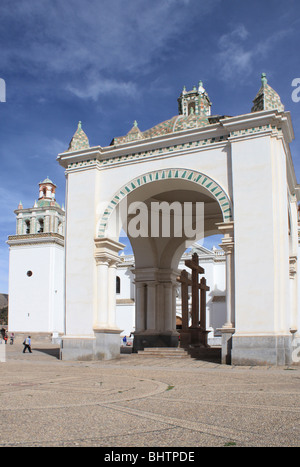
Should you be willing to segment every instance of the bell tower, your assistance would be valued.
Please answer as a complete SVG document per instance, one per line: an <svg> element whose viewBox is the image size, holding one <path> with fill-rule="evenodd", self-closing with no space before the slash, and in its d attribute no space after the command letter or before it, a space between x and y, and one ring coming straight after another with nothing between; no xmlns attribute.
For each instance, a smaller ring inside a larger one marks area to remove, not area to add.
<svg viewBox="0 0 300 467"><path fill-rule="evenodd" d="M54 203L53 205L55 205L55 198L56 185L47 177L44 181L39 183L39 201L42 200L46 200Z"/></svg>
<svg viewBox="0 0 300 467"><path fill-rule="evenodd" d="M49 334L56 338L64 331L64 307L63 303L64 291L64 233L65 211L56 201L55 196L56 186L48 177L39 184L39 195L38 199L31 208L24 208L21 201L15 211L17 221L16 234L8 237L9 253L9 331L18 333Z"/></svg>
<svg viewBox="0 0 300 467"><path fill-rule="evenodd" d="M178 99L178 106L179 114L188 117L189 115L206 116L206 117L211 115L211 102L208 95L203 86L203 82L199 80L198 87L194 86L192 90L187 92L185 86L184 86L181 94Z"/></svg>

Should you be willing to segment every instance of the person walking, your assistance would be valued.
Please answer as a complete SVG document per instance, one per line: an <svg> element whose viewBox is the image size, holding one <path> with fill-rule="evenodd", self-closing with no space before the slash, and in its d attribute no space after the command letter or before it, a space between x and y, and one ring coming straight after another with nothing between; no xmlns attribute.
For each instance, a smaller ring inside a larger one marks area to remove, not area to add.
<svg viewBox="0 0 300 467"><path fill-rule="evenodd" d="M13 345L14 341L14 336L15 338L14 333L11 333L10 338L10 345Z"/></svg>
<svg viewBox="0 0 300 467"><path fill-rule="evenodd" d="M27 348L30 354L31 352L32 354L31 345L31 336L28 336L24 341L23 343L24 347L23 353L27 352L26 351Z"/></svg>

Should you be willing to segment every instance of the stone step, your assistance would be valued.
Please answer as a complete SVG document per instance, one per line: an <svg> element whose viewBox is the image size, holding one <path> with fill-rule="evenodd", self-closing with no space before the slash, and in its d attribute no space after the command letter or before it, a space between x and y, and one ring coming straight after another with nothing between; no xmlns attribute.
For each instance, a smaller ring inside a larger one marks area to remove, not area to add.
<svg viewBox="0 0 300 467"><path fill-rule="evenodd" d="M172 358L191 358L197 360L201 360L210 362L221 363L221 347L214 347L204 348L201 346L191 346L187 349L181 348L168 348L166 347L146 348L142 351L138 351L137 355L145 357Z"/></svg>
<svg viewBox="0 0 300 467"><path fill-rule="evenodd" d="M179 348L171 348L163 347L159 348L159 347L154 348L148 347L150 348L146 348L142 351L138 351L138 355L140 356L147 357L153 357L176 358L190 358L188 353L185 349Z"/></svg>

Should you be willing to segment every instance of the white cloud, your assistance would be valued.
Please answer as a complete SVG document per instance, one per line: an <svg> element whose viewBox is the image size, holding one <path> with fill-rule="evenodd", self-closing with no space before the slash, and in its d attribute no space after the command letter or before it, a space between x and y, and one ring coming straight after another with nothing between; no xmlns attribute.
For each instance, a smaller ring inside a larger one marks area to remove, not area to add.
<svg viewBox="0 0 300 467"><path fill-rule="evenodd" d="M88 82L81 82L80 85L74 85L70 83L66 85L66 89L75 95L80 98L90 98L96 102L100 96L105 94L114 92L129 96L137 95L137 89L135 84L131 82L118 81L114 79L105 79L98 76L91 79L89 77Z"/></svg>
<svg viewBox="0 0 300 467"><path fill-rule="evenodd" d="M191 18L191 10L194 4L201 7L203 15L209 13L220 0L150 0L91 0L87 2L80 0L64 2L52 0L16 0L13 9L9 0L1 0L0 13L2 24L12 24L12 30L19 31L6 41L6 48L0 49L1 68L14 71L17 62L19 71L23 70L33 75L48 72L50 78L61 77L62 89L68 82L68 89L80 96L85 96L95 99L105 90L110 91L120 83L123 91L129 94L134 92L132 83L137 75L142 75L160 59L168 58L168 51L172 50L173 40L177 40L179 31L183 31ZM88 79L92 70L102 78L102 85ZM71 78L79 73L87 84L83 87Z"/></svg>
<svg viewBox="0 0 300 467"><path fill-rule="evenodd" d="M227 81L244 76L248 75L253 71L255 64L258 61L264 60L267 55L268 54L272 53L272 49L278 44L278 42L291 33L291 29L280 30L266 38L259 40L253 40L253 36L251 35L243 24L239 24L230 32L221 36L218 43L219 52L216 57L219 72L222 78Z"/></svg>
<svg viewBox="0 0 300 467"><path fill-rule="evenodd" d="M221 36L218 43L220 51L217 57L221 75L225 80L230 79L236 74L240 75L251 70L254 50L246 50L243 41L248 37L249 33L243 25L238 25L234 30L227 34Z"/></svg>

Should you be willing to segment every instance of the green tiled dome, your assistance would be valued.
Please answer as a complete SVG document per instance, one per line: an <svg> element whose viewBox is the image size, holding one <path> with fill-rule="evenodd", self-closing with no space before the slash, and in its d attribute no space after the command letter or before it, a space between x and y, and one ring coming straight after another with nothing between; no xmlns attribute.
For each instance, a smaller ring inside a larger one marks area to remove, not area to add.
<svg viewBox="0 0 300 467"><path fill-rule="evenodd" d="M55 200L54 202L48 199L43 198L39 200L38 199L37 206L40 207L47 207L54 206L60 208L60 206Z"/></svg>

